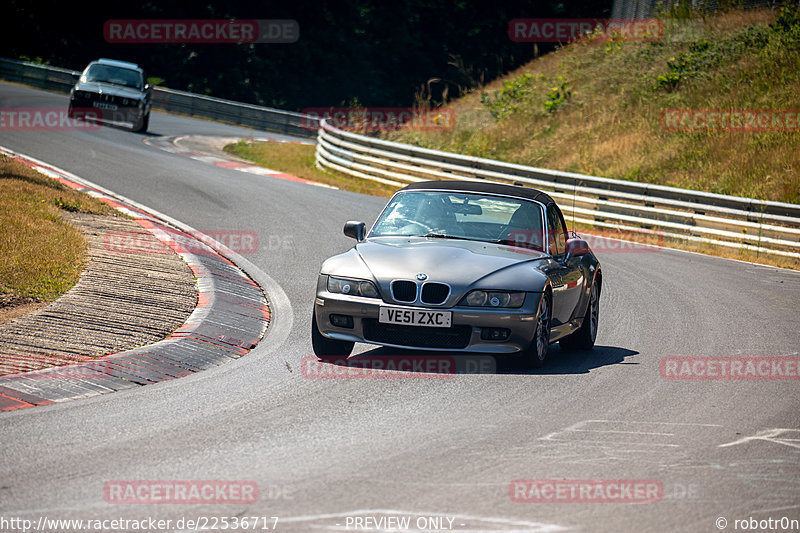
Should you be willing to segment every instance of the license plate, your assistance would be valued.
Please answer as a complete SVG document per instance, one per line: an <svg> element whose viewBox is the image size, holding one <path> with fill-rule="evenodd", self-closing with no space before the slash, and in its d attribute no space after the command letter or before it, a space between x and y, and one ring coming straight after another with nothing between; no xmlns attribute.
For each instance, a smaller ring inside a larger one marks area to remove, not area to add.
<svg viewBox="0 0 800 533"><path fill-rule="evenodd" d="M105 110L117 110L118 106L113 104L109 104L100 102L94 102L93 105L96 109L97 108Z"/></svg>
<svg viewBox="0 0 800 533"><path fill-rule="evenodd" d="M431 311L427 310L381 307L379 314L379 323L406 325L413 326L448 328L451 327L452 312L448 311Z"/></svg>

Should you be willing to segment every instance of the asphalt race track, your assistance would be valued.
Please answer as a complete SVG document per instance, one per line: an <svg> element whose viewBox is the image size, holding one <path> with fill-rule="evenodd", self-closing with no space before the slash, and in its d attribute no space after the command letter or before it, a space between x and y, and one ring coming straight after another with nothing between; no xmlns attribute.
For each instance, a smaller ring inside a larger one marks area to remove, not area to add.
<svg viewBox="0 0 800 533"><path fill-rule="evenodd" d="M201 230L256 231L261 247L245 257L280 288L270 293L275 320L273 331L250 354L235 362L184 378L115 394L0 414L0 516L30 519L167 519L246 516L279 516L277 531L356 531L355 517L410 517L413 532L420 517L445 519L425 523L456 531L714 531L720 516L730 531L739 519L800 518L800 388L795 380L674 380L662 378L659 365L664 357L797 356L800 343L800 273L664 249L621 253L597 251L605 271L597 346L591 353L550 351L553 358L542 371L463 374L437 379L308 379L300 373L301 359L311 355L310 317L318 268L324 259L353 245L340 231L346 219L373 221L386 200L216 167L146 146L143 138L158 135L248 136L258 132L202 121L153 113L147 136L108 126L95 131L37 132L0 131L0 144L71 172ZM260 489L257 502L229 504L110 504L103 498L106 483L124 480L178 480L255 481ZM508 487L516 480L657 480L664 489L657 503L513 502ZM0 107L67 107L67 96L0 83Z"/></svg>

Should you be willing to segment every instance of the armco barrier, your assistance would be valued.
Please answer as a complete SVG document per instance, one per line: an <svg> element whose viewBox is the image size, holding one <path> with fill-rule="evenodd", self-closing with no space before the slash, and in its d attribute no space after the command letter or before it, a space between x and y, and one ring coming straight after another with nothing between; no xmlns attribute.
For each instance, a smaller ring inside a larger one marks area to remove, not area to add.
<svg viewBox="0 0 800 533"><path fill-rule="evenodd" d="M358 177L397 185L433 179L489 180L539 188L551 194L562 205L566 219L599 227L651 233L656 229L662 236L796 258L800 258L800 205L766 201L550 170L421 148L343 131L308 115L235 102L156 86L153 90L153 106L160 109L215 119L265 130L306 137L317 137L317 165ZM67 93L79 76L78 71L0 58L0 78Z"/></svg>
<svg viewBox="0 0 800 533"><path fill-rule="evenodd" d="M800 258L800 205L758 200L543 169L416 147L357 134L332 127L323 120L318 133L317 165L362 178L398 185L419 181L442 179L487 180L535 187L549 193L559 204L568 220L600 227L651 233L655 230L665 237L753 250L758 252Z"/></svg>
<svg viewBox="0 0 800 533"><path fill-rule="evenodd" d="M204 117L263 130L310 138L316 137L317 119L298 113L242 103L160 87L154 87L152 93L152 104L154 108L166 111ZM80 72L66 69L22 61L0 58L0 78L67 93L80 77Z"/></svg>

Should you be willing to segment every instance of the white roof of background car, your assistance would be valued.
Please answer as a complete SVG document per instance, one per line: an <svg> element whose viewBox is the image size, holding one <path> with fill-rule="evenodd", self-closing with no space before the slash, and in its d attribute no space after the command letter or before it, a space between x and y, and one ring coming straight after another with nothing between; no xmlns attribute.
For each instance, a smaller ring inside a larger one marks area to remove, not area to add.
<svg viewBox="0 0 800 533"><path fill-rule="evenodd" d="M139 71L143 71L137 64L129 62L109 59L105 58L101 58L93 63L96 63L124 68L130 69L134 69Z"/></svg>

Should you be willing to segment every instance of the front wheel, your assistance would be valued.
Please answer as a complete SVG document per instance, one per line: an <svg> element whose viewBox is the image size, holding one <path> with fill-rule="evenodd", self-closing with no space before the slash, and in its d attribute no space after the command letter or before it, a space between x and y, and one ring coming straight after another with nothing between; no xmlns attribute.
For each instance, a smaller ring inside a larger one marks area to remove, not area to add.
<svg viewBox="0 0 800 533"><path fill-rule="evenodd" d="M133 132L142 133L146 132L149 126L149 121L150 113L148 112L134 125Z"/></svg>
<svg viewBox="0 0 800 533"><path fill-rule="evenodd" d="M312 346L315 354L321 361L330 361L341 360L347 357L351 354L354 347L354 342L336 340L328 338L322 335L319 330L316 318L316 313L312 311Z"/></svg>
<svg viewBox="0 0 800 533"><path fill-rule="evenodd" d="M600 289L596 280L592 286L585 316L582 325L576 332L561 340L560 345L565 349L591 350L595 343L597 332L599 313L599 303Z"/></svg>
<svg viewBox="0 0 800 533"><path fill-rule="evenodd" d="M530 367L535 368L540 368L544 363L548 355L550 340L551 318L551 296L546 292L542 297L537 318L537 327L534 339L528 351L527 361Z"/></svg>

